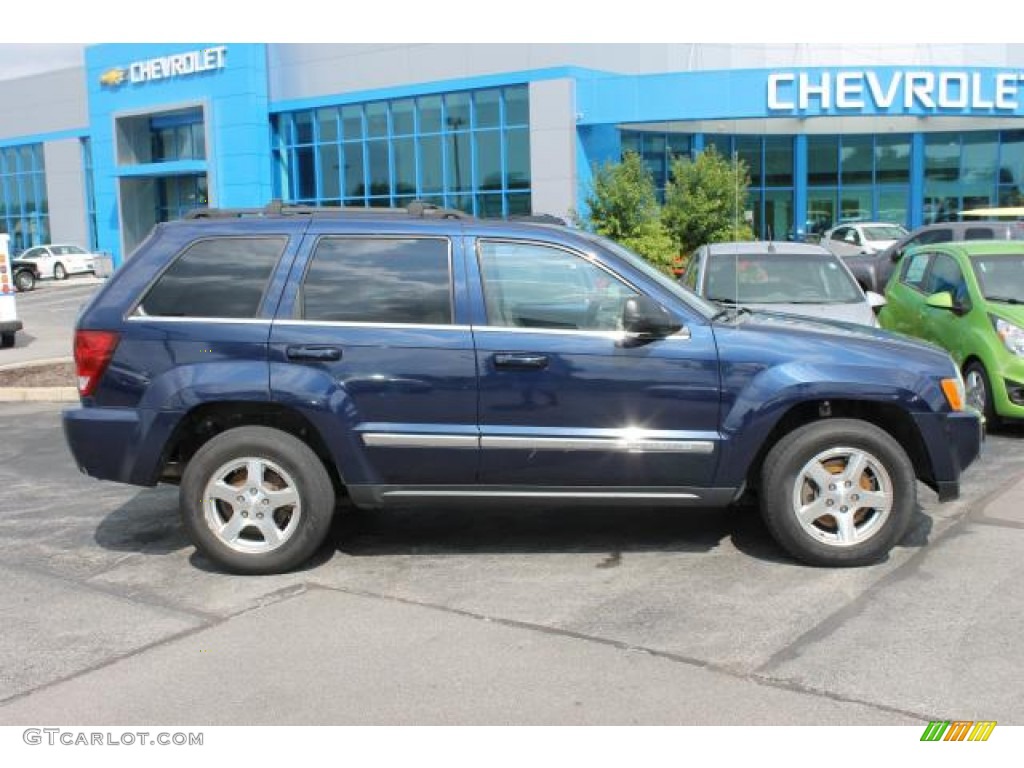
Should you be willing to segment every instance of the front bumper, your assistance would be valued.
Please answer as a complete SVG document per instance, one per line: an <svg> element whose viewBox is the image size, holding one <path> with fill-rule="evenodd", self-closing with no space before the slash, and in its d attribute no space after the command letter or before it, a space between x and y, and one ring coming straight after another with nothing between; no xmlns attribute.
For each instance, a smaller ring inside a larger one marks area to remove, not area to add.
<svg viewBox="0 0 1024 768"><path fill-rule="evenodd" d="M980 415L973 412L917 414L915 418L931 468L931 477L921 478L938 493L939 500L943 502L958 499L960 492L959 478L962 472L979 456L984 438L984 427Z"/></svg>

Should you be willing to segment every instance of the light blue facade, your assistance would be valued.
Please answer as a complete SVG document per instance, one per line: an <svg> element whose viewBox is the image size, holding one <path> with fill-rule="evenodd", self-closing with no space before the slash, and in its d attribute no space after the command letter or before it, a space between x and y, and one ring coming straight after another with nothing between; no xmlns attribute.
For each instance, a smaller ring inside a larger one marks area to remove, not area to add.
<svg viewBox="0 0 1024 768"><path fill-rule="evenodd" d="M118 85L105 85L100 81L104 73L132 67L132 63L212 48L215 44L134 44L93 46L86 50L86 71L99 247L115 255L115 263L119 263L126 249L123 237L123 205L129 201L119 199L126 179L147 179L178 175L207 174L210 205L220 207L247 207L264 205L271 197L271 162L265 44L233 44L225 46L223 68L134 83L128 80ZM119 119L165 113L197 106L204 111L206 131L206 159L165 162L145 162L124 155L125 136L117 136Z"/></svg>

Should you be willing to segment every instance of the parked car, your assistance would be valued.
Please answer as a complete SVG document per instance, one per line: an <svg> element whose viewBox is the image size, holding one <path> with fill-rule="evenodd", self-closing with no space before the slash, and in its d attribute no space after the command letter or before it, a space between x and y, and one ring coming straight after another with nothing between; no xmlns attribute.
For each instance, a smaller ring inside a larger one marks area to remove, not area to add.
<svg viewBox="0 0 1024 768"><path fill-rule="evenodd" d="M83 310L74 335L80 406L63 412L64 433L78 467L93 477L141 485L179 483L182 523L201 553L229 571L275 573L302 565L326 538L338 498L346 497L358 507L557 504L695 507L726 506L753 488L771 533L796 559L822 566L858 565L879 560L899 541L915 511L917 477L947 500L958 496L960 473L979 455L981 417L963 408L961 376L947 352L872 328L750 313L706 302L615 242L567 227L481 220L415 203L406 210L287 208L205 212L158 226Z"/></svg>
<svg viewBox="0 0 1024 768"><path fill-rule="evenodd" d="M33 290L40 277L39 267L37 261L28 261L18 258L11 259L12 279L16 289L21 292Z"/></svg>
<svg viewBox="0 0 1024 768"><path fill-rule="evenodd" d="M884 250L909 233L902 225L883 222L857 222L843 224L827 231L822 237L821 244L840 256L847 256L871 254Z"/></svg>
<svg viewBox="0 0 1024 768"><path fill-rule="evenodd" d="M881 315L881 323L887 328L929 340L947 349L962 370L966 383L967 402L985 415L991 424L996 425L1002 419L1024 419L1024 241L947 243L916 248L905 257L899 271L887 288L888 303Z"/></svg>
<svg viewBox="0 0 1024 768"><path fill-rule="evenodd" d="M76 245L59 244L37 246L27 249L18 257L20 261L35 263L38 269L38 276L60 280L66 279L68 275L95 272L95 263L96 255L87 251Z"/></svg>
<svg viewBox="0 0 1024 768"><path fill-rule="evenodd" d="M752 309L788 313L818 319L823 318L878 326L874 310L885 302L880 294L864 292L840 258L821 246L794 243L740 242L705 245L696 251L680 281L699 295L713 301L739 305Z"/></svg>
<svg viewBox="0 0 1024 768"><path fill-rule="evenodd" d="M947 222L928 225L916 229L882 251L874 254L843 256L845 261L862 287L867 290L883 293L896 265L908 249L921 245L970 240L1024 240L1024 222L976 221L958 222Z"/></svg>

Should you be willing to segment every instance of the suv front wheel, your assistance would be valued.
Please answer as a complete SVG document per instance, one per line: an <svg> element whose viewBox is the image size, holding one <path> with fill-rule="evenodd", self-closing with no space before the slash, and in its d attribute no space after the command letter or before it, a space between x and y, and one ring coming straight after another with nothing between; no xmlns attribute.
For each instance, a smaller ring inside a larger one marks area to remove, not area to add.
<svg viewBox="0 0 1024 768"><path fill-rule="evenodd" d="M285 572L305 563L326 538L333 515L335 496L331 480L321 460L306 444L290 434L271 428L251 426L231 429L212 438L199 449L186 466L180 489L180 507L183 523L198 549L221 566L238 573L265 574Z"/></svg>
<svg viewBox="0 0 1024 768"><path fill-rule="evenodd" d="M905 533L916 505L916 482L912 462L898 442L881 428L861 420L829 419L802 426L782 438L770 451L762 468L762 514L773 536L791 555L808 564L822 566L855 566L875 562L884 557Z"/></svg>

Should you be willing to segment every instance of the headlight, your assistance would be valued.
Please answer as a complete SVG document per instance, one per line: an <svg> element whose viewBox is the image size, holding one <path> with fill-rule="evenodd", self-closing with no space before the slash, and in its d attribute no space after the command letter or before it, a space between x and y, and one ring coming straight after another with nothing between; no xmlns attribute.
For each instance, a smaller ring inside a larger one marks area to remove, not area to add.
<svg viewBox="0 0 1024 768"><path fill-rule="evenodd" d="M990 315L995 331L1005 346L1011 353L1024 357L1024 329L1010 322L998 317Z"/></svg>

